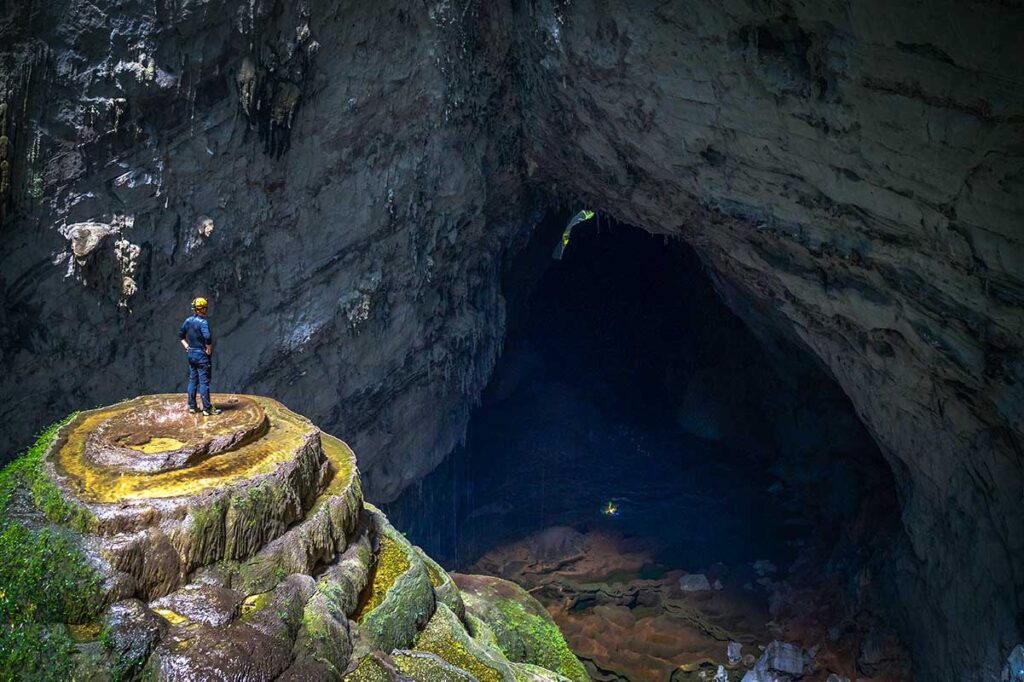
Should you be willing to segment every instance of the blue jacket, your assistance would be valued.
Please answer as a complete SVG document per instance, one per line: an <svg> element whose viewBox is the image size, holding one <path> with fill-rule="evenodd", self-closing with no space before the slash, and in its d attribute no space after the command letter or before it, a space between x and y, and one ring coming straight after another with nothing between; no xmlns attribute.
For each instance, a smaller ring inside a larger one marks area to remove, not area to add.
<svg viewBox="0 0 1024 682"><path fill-rule="evenodd" d="M198 315L194 315L187 318L184 322L180 331L179 338L188 341L189 350L205 350L206 345L212 345L212 337L207 319Z"/></svg>

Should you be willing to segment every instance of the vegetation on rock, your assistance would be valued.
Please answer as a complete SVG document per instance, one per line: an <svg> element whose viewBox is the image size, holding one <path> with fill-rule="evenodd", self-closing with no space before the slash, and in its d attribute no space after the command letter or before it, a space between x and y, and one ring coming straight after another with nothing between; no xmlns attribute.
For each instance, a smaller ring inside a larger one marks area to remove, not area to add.
<svg viewBox="0 0 1024 682"><path fill-rule="evenodd" d="M543 606L522 588L508 581L492 577L469 575L455 575L456 582L461 588L475 636L480 637L478 623L483 623L500 648L511 661L535 665L560 674L577 682L586 682L589 678L583 665L570 649L563 635Z"/></svg>
<svg viewBox="0 0 1024 682"><path fill-rule="evenodd" d="M483 619L467 628L462 593L450 575L397 531L380 511L363 501L353 453L343 442L325 437L310 423L267 398L234 397L234 404L249 404L272 425L254 441L217 433L233 442L209 457L146 468L169 451L117 451L121 443L143 447L153 442L147 420L159 422L161 437L206 453L217 443L196 440L189 414L174 396L148 396L76 415L48 429L26 454L0 472L0 680L136 679L241 679L255 674L273 679L393 679L499 682L551 682L563 676L511 663ZM538 641L556 636L540 631Z"/></svg>
<svg viewBox="0 0 1024 682"><path fill-rule="evenodd" d="M451 610L440 604L434 615L417 639L416 650L434 654L449 663L468 672L481 682L508 682L514 678L511 668L500 652L474 640Z"/></svg>
<svg viewBox="0 0 1024 682"><path fill-rule="evenodd" d="M99 615L101 579L87 563L74 534L57 524L66 524L78 527L87 525L89 517L84 511L67 503L43 471L43 455L66 420L48 428L25 454L0 471L0 679L62 680L68 678L73 662L74 644L64 624L90 622Z"/></svg>
<svg viewBox="0 0 1024 682"><path fill-rule="evenodd" d="M397 543L387 536L382 536L376 559L372 569L371 581L367 588L364 599L354 617L355 621L362 621L365 616L383 603L388 592L399 576L405 573L411 565L405 553Z"/></svg>

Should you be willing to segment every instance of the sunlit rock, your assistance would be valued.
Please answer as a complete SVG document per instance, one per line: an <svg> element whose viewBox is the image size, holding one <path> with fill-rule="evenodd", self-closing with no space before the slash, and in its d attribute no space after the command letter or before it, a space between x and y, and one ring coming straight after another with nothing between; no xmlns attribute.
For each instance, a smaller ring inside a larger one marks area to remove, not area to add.
<svg viewBox="0 0 1024 682"><path fill-rule="evenodd" d="M344 444L275 401L257 396L214 395L222 414L212 417L189 414L183 395L155 395L80 413L47 432L27 456L0 472L0 526L5 560L35 555L44 575L55 574L60 582L37 595L13 573L0 580L0 598L58 600L59 607L25 607L16 626L58 642L50 653L25 636L0 651L0 665L21 677L97 679L352 679L469 680L486 669L508 682L565 680L557 670L573 658L558 630L546 615L544 637L516 650L523 664L509 660L493 634L485 636L483 623L468 616L459 587L442 568L395 530L380 511L364 503L354 453ZM565 657L548 660L551 646L560 646ZM486 596L472 595L477 606Z"/></svg>
<svg viewBox="0 0 1024 682"><path fill-rule="evenodd" d="M71 250L76 259L83 260L98 247L105 237L117 233L118 229L108 223L90 222L83 222L69 225L61 230L69 241Z"/></svg>

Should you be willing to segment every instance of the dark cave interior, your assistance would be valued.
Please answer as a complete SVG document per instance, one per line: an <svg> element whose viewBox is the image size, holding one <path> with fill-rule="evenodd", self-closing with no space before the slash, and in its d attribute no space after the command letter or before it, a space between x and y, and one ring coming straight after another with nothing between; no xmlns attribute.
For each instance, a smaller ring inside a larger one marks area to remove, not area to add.
<svg viewBox="0 0 1024 682"><path fill-rule="evenodd" d="M784 339L759 339L720 299L694 251L684 243L599 217L576 226L562 261L550 255L568 215L552 211L509 269L504 283L509 309L509 328L503 355L471 421L465 442L440 467L385 509L400 529L450 569L489 572L530 584L529 576L573 564L584 554L582 576L612 582L679 580L678 572L705 575L732 600L726 609L748 613L743 623L767 622L773 588L816 581L825 574L841 593L866 564L877 560L898 519L893 480L884 459L843 394L809 354ZM836 607L845 617L863 607L838 596ZM603 680L601 669L583 652L593 676ZM523 543L537 551L524 561L518 553ZM765 577L763 566L777 567L779 572Z"/></svg>

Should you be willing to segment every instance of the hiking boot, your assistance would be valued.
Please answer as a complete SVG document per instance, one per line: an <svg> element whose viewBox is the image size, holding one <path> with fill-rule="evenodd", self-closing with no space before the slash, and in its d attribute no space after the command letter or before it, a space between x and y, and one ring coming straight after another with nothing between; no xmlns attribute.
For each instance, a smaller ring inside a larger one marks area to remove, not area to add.
<svg viewBox="0 0 1024 682"><path fill-rule="evenodd" d="M223 411L213 406L211 408L202 410L205 416L211 416L220 414Z"/></svg>

